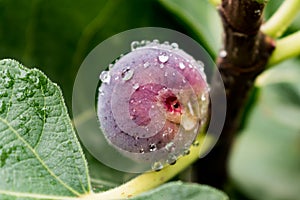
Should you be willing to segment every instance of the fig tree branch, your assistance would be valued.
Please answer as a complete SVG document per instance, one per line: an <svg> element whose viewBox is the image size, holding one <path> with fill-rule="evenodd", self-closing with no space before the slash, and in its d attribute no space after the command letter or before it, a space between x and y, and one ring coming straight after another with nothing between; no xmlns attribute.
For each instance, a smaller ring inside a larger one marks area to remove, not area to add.
<svg viewBox="0 0 300 200"><path fill-rule="evenodd" d="M256 77L265 69L269 58L275 47L273 40L260 31L263 10L265 5L264 1L244 0L223 0L219 8L219 12L222 19L224 30L224 46L217 60L217 64L223 80L226 92L227 104L227 109L224 127L219 140L217 144L212 151L204 158L199 161L197 165L197 180L201 183L208 184L218 188L222 188L227 180L227 161L234 138L239 129L241 120L241 115ZM212 84L212 91L211 95L218 95L220 88L217 84Z"/></svg>

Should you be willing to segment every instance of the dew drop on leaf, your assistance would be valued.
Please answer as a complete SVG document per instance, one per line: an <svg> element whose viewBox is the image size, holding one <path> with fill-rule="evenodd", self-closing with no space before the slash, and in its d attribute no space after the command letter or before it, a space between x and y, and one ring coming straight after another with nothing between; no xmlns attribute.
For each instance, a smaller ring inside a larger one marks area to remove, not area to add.
<svg viewBox="0 0 300 200"><path fill-rule="evenodd" d="M8 77L7 76L4 80L4 87L8 89L12 87L14 83L13 79L12 79Z"/></svg>
<svg viewBox="0 0 300 200"><path fill-rule="evenodd" d="M0 91L0 97L7 97L8 95L9 94L5 91Z"/></svg>
<svg viewBox="0 0 300 200"><path fill-rule="evenodd" d="M24 70L20 70L20 75L19 73L18 78L22 79L26 79L27 78L27 74L29 74Z"/></svg>
<svg viewBox="0 0 300 200"><path fill-rule="evenodd" d="M6 109L6 103L4 101L0 100L0 114L4 113Z"/></svg>
<svg viewBox="0 0 300 200"><path fill-rule="evenodd" d="M22 121L26 121L27 119L28 118L24 115L22 113L19 117L20 120Z"/></svg>
<svg viewBox="0 0 300 200"><path fill-rule="evenodd" d="M25 100L26 96L24 92L20 91L16 93L16 97L17 101L21 101Z"/></svg>

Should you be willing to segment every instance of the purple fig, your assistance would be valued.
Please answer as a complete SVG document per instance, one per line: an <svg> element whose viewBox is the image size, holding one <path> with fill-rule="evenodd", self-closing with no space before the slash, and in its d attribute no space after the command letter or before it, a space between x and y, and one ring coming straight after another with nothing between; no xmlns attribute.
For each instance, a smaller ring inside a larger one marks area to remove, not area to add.
<svg viewBox="0 0 300 200"><path fill-rule="evenodd" d="M156 41L152 42L144 42L145 46L135 41L132 51L120 58L109 70L101 73L100 78L102 82L99 89L98 102L98 116L102 131L109 144L128 157L142 162L163 163L170 162L174 163L174 158L184 154L195 139L197 135L205 126L208 120L209 96L209 89L203 69L203 66L192 57L179 48L177 44L160 44Z"/></svg>

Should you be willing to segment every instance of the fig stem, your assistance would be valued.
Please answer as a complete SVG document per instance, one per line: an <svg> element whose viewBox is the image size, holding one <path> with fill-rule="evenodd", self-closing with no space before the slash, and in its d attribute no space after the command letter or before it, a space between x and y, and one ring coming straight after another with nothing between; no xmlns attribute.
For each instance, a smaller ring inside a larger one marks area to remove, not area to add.
<svg viewBox="0 0 300 200"><path fill-rule="evenodd" d="M81 197L78 199L85 200L96 200L103 199L107 200L120 199L124 199L136 196L142 193L150 190L166 182L185 169L197 160L203 151L204 154L209 147L209 143L207 147L202 145L204 138L209 140L209 135L204 136L203 134L198 134L197 140L200 145L195 146L191 146L189 155L184 156L177 160L176 165L170 165L157 172L150 172L142 174L124 184L110 190L104 192L98 193L91 193Z"/></svg>
<svg viewBox="0 0 300 200"><path fill-rule="evenodd" d="M276 48L272 54L270 58L268 63L268 67L274 66L276 64L289 58L294 57L300 55L300 31L297 31L297 32L278 40L276 43Z"/></svg>
<svg viewBox="0 0 300 200"><path fill-rule="evenodd" d="M263 19L263 12L265 5L265 0L222 0L222 4L218 7L224 29L224 37L223 48L217 60L217 65L224 83L226 94L226 105L227 109L225 123L219 139L217 143L208 155L196 163L194 169L195 171L194 180L203 184L207 184L223 190L225 185L228 180L228 162L230 153L236 134L241 129L241 125L244 109L246 105L255 80L258 75L265 70L268 61L275 47L275 43L272 38L260 31L260 29ZM211 99L221 93L223 89L219 87L219 84L213 81L211 88Z"/></svg>
<svg viewBox="0 0 300 200"><path fill-rule="evenodd" d="M261 30L263 32L271 37L276 38L280 37L292 22L295 18L299 12L300 2L300 0L285 0L278 9L266 23L262 25Z"/></svg>

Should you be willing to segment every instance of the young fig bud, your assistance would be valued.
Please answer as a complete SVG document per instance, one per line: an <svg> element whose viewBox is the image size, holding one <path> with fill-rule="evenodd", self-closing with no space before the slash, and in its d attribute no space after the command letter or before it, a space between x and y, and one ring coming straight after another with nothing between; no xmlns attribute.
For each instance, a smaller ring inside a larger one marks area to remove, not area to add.
<svg viewBox="0 0 300 200"><path fill-rule="evenodd" d="M199 132L206 126L208 118L209 100L209 89L204 72L203 64L192 57L179 48L176 43L165 43L161 44L155 40L152 42L148 41L136 42L132 42L132 51L122 57L110 67L109 71L103 71L100 75L101 84L99 89L97 105L97 111L98 117L102 131L108 143L118 150L121 154L133 160L143 163L150 163L155 170L160 170L164 164L174 164L179 156L185 155L187 151Z"/></svg>

